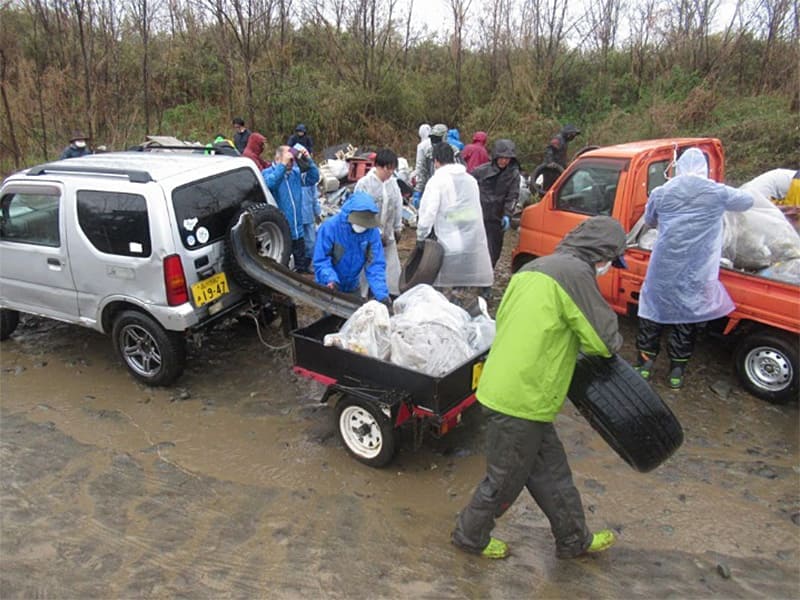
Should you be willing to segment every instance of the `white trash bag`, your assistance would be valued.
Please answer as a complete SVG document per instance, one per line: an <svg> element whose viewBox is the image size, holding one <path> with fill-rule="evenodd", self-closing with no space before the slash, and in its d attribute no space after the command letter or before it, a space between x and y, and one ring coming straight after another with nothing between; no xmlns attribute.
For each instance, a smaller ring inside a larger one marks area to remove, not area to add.
<svg viewBox="0 0 800 600"><path fill-rule="evenodd" d="M323 340L324 346L334 346L383 360L388 359L391 348L391 323L387 307L378 301L373 300L364 304L350 316L338 332L326 335Z"/></svg>
<svg viewBox="0 0 800 600"><path fill-rule="evenodd" d="M484 302L481 306L482 313L474 319L464 310L448 301L446 297L429 285L422 284L414 287L398 297L394 304L395 314L392 318L391 351L391 362L436 377L442 376L489 348L494 338L494 322L489 316Z"/></svg>

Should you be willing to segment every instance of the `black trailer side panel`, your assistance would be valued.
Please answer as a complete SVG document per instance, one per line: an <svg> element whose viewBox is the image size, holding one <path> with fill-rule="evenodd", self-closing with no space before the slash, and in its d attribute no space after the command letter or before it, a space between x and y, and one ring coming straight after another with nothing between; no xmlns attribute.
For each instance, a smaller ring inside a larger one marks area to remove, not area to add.
<svg viewBox="0 0 800 600"><path fill-rule="evenodd" d="M324 346L322 341L325 335L339 330L345 320L334 316L328 316L292 333L295 365L332 378L346 385L365 385L385 389L403 390L409 394L413 403L438 415L442 415L473 393L479 372L488 352L480 354L443 376L437 378L384 361L339 348Z"/></svg>

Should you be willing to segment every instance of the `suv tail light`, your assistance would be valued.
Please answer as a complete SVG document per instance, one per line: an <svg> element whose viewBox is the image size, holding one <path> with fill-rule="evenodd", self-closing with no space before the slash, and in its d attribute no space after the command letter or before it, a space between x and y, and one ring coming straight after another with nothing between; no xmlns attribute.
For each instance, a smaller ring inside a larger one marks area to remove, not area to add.
<svg viewBox="0 0 800 600"><path fill-rule="evenodd" d="M167 302L169 306L177 306L188 302L189 298L186 286L186 281L180 257L177 255L171 255L164 258L163 263Z"/></svg>

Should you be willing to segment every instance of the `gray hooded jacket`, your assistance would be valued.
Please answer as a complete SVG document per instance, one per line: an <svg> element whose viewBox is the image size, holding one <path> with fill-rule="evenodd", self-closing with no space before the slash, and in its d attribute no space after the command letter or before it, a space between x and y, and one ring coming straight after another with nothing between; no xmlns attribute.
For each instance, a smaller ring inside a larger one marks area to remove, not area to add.
<svg viewBox="0 0 800 600"><path fill-rule="evenodd" d="M553 254L540 258L525 265L522 269L541 272L553 278L567 292L589 321L611 352L616 352L621 348L622 338L619 333L617 317L601 294L597 284L595 265L600 262L610 261L625 253L625 233L618 221L608 216L597 216L586 220L567 234L557 247Z"/></svg>

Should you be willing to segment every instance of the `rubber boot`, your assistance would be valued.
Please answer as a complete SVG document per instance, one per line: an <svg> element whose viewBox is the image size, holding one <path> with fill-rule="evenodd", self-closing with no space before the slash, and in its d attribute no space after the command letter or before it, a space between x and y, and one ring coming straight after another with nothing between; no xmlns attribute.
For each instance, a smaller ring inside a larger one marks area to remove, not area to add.
<svg viewBox="0 0 800 600"><path fill-rule="evenodd" d="M643 351L640 351L637 357L637 363L635 369L646 381L650 380L654 366L654 362L657 354L648 353Z"/></svg>
<svg viewBox="0 0 800 600"><path fill-rule="evenodd" d="M673 359L670 363L670 372L668 378L669 387L673 389L679 389L683 387L684 383L684 375L688 360L677 360Z"/></svg>

